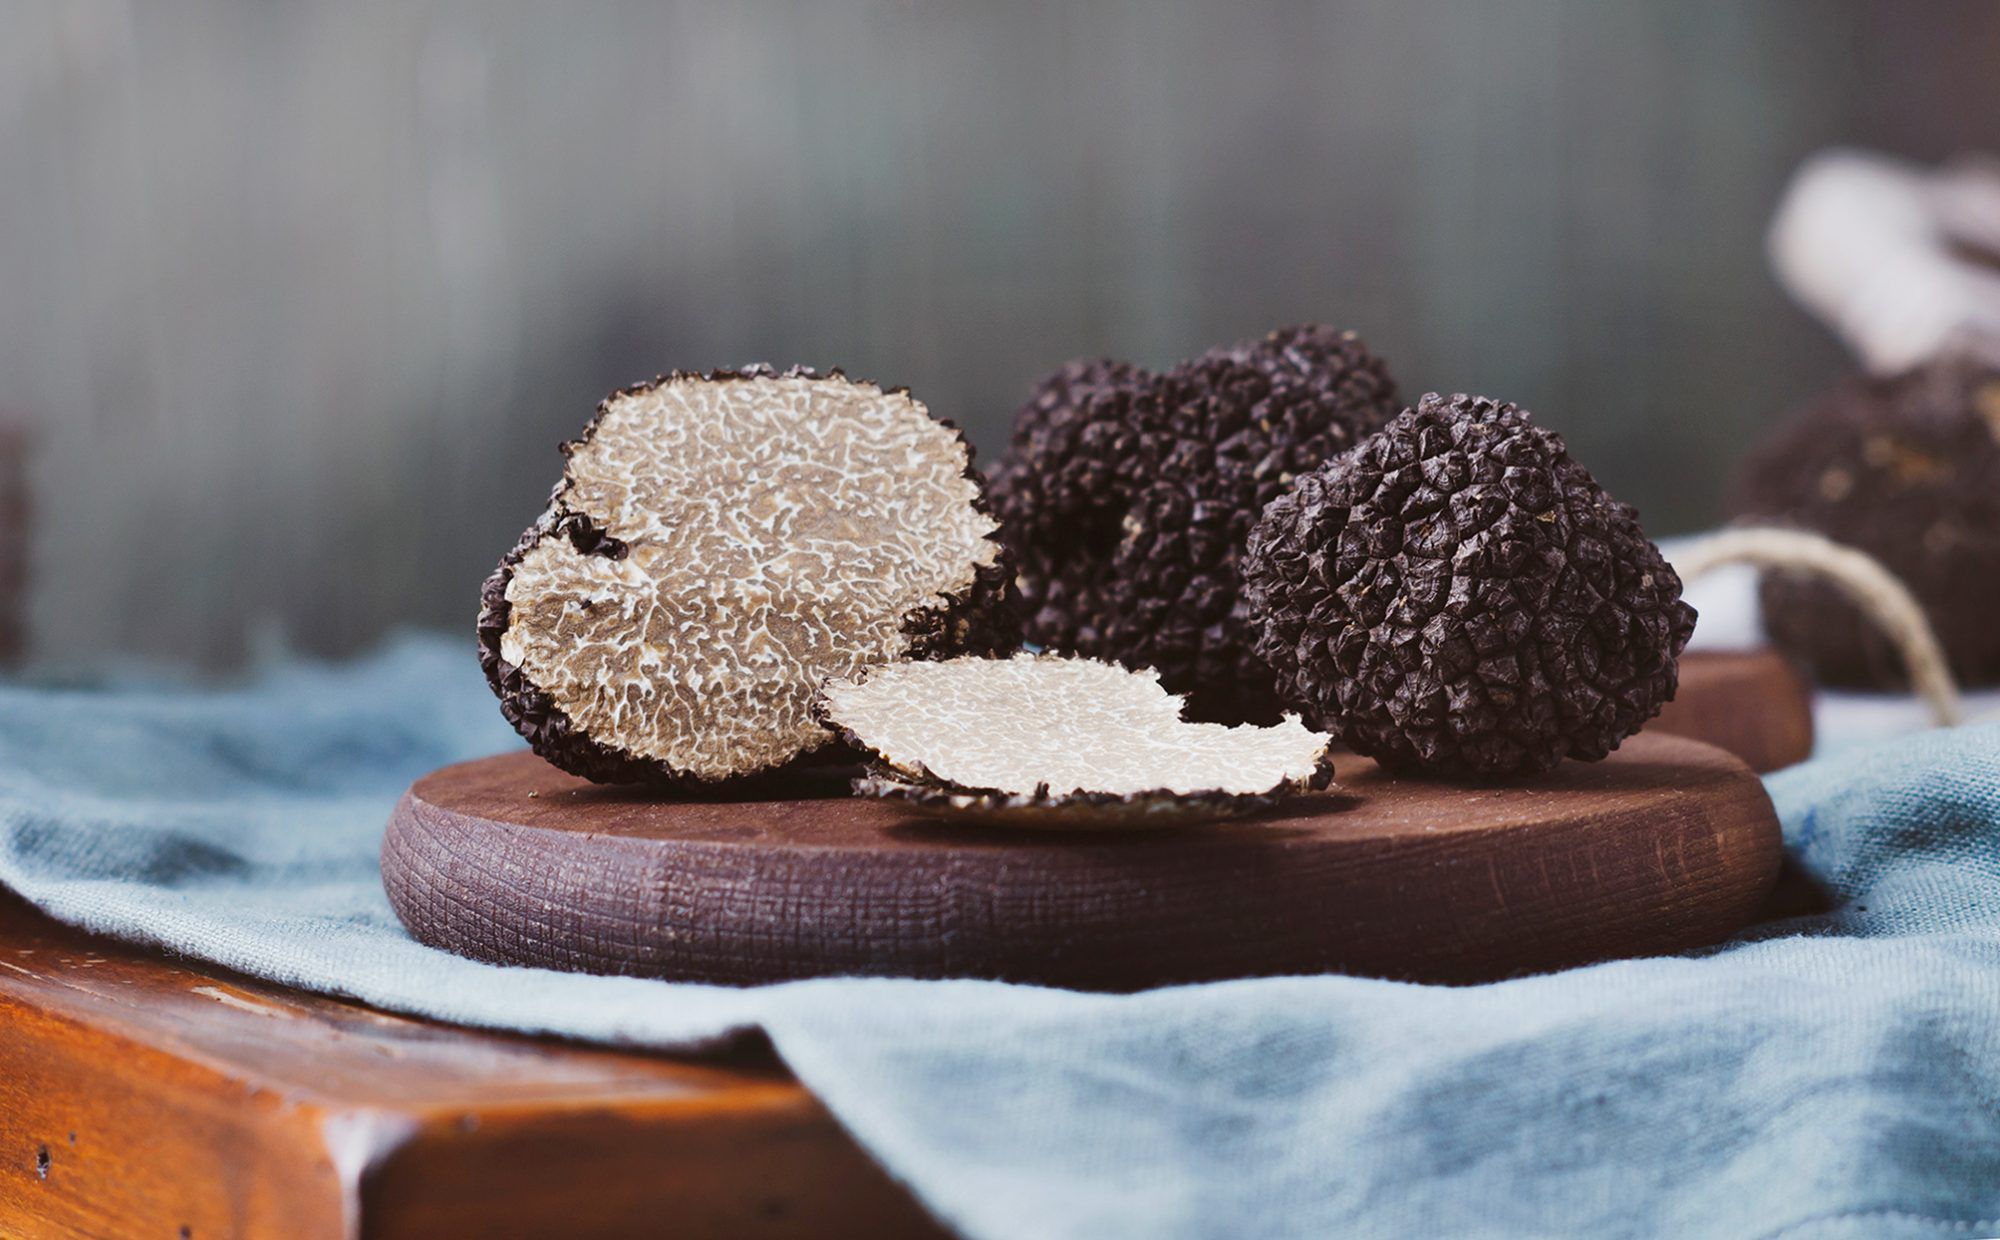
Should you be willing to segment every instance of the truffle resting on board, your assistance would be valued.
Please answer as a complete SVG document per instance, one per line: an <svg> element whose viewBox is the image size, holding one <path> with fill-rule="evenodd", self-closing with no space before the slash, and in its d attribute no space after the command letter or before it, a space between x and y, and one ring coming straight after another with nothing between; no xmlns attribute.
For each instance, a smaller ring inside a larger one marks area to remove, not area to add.
<svg viewBox="0 0 2000 1240"><path fill-rule="evenodd" d="M1274 723L1282 712L1267 670L1253 653L1250 626L1239 591L1237 559L1260 510L1296 479L1381 426L1396 410L1395 388L1385 366L1354 333L1309 325L1276 330L1262 339L1212 350L1158 375L1111 359L1071 363L1044 381L1018 413L1009 449L993 472L994 504L1018 568L1027 638L1047 649L1158 670L1166 690L1188 696L1188 718L1227 723Z"/></svg>
<svg viewBox="0 0 2000 1240"><path fill-rule="evenodd" d="M1277 674L1281 694L1356 750L1392 768L1459 778L1507 778L1551 772L1566 758L1601 760L1675 694L1678 657L1692 633L1696 614L1680 597L1680 579L1640 528L1634 510L1612 499L1567 452L1560 436L1536 425L1519 406L1475 396L1430 394L1352 451L1307 476L1268 509L1251 536L1244 563L1245 592L1260 628L1257 649Z"/></svg>
<svg viewBox="0 0 2000 1240"><path fill-rule="evenodd" d="M1018 640L1005 560L963 437L903 391L801 369L782 374L762 368L705 375L676 373L608 397L577 441L565 445L566 468L548 506L485 584L478 626L481 663L509 721L552 764L594 781L697 785L771 771L837 743L810 711L820 682L882 662L1009 648Z"/></svg>

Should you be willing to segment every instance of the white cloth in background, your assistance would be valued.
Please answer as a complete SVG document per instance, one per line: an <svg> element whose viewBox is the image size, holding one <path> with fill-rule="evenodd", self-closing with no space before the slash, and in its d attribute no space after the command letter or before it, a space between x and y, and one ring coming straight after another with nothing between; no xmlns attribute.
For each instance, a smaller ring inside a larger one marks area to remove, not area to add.
<svg viewBox="0 0 2000 1240"><path fill-rule="evenodd" d="M2000 366L2000 249L2000 164L1972 158L1933 170L1863 151L1836 149L1815 154L1796 171L1772 222L1767 243L1773 271L1792 296L1840 337L1867 371L1880 375L1898 374L1943 354L1965 352Z"/></svg>

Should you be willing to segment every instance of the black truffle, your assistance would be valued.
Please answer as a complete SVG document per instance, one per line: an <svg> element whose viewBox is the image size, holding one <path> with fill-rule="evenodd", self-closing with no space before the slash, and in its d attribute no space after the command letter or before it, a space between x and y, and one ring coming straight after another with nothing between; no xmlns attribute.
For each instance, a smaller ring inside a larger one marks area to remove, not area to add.
<svg viewBox="0 0 2000 1240"><path fill-rule="evenodd" d="M1892 380L1850 379L1796 412L1754 449L1738 479L1730 507L1740 516L1808 528L1876 557L1907 586L1926 612L1957 678L1970 685L2000 684L2000 373L1967 362L1945 361ZM1907 671L1894 647L1837 588L1809 575L1773 570L1762 575L1760 590L1766 628L1775 642L1807 663L1817 679L1833 685L1884 689L1908 687Z"/></svg>
<svg viewBox="0 0 2000 1240"><path fill-rule="evenodd" d="M1600 760L1673 697L1679 656L1692 631L1696 613L1680 599L1680 579L1640 529L1634 510L1614 500L1567 454L1560 436L1536 426L1518 406L1477 397L1431 394L1353 451L1308 475L1268 509L1250 538L1244 564L1245 593L1260 630L1256 648L1278 673L1280 693L1355 749L1390 767L1468 778L1544 773L1566 757Z"/></svg>
<svg viewBox="0 0 2000 1240"><path fill-rule="evenodd" d="M1191 719L1267 723L1280 714L1268 672L1251 652L1252 637L1239 593L1237 562L1250 527L1264 507L1293 481L1380 426L1396 410L1395 388L1384 366L1353 333L1301 325L1273 332L1261 340L1211 351L1158 376L1115 360L1072 363L1045 380L1018 414L1009 452L994 472L994 504L1018 567L1028 639L1054 650L1158 669L1168 690L1188 695Z"/></svg>
<svg viewBox="0 0 2000 1240"><path fill-rule="evenodd" d="M484 585L478 628L481 663L506 716L541 756L565 770L599 782L702 783L768 771L838 743L811 712L821 681L887 661L1010 648L1019 642L1005 559L964 439L905 392L809 371L675 374L609 396L578 440L564 446L567 465L549 505Z"/></svg>
<svg viewBox="0 0 2000 1240"><path fill-rule="evenodd" d="M1162 689L1158 674L1082 658L1020 654L1008 659L966 657L936 662L891 664L826 684L818 707L821 717L877 760L872 771L853 785L856 793L902 800L928 811L1018 826L1068 829L1178 824L1248 814L1296 791L1324 787L1332 778L1328 736L1305 728L1295 715L1269 727L1190 722L1182 718L1183 701Z"/></svg>

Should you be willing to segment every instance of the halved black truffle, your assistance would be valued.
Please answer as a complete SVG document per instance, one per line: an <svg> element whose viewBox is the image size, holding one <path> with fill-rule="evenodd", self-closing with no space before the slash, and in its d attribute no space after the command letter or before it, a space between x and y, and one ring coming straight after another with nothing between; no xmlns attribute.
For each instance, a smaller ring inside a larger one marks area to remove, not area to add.
<svg viewBox="0 0 2000 1240"><path fill-rule="evenodd" d="M1566 757L1600 760L1673 697L1678 658L1692 631L1696 613L1680 599L1680 579L1641 530L1633 509L1612 499L1566 451L1560 436L1536 426L1518 406L1478 397L1431 394L1353 451L1306 477L1270 506L1252 534L1244 562L1245 593L1260 631L1256 649L1278 673L1281 694L1352 747L1389 767L1465 777L1544 773Z"/></svg>
<svg viewBox="0 0 2000 1240"><path fill-rule="evenodd" d="M611 395L578 439L564 446L567 465L548 507L485 584L478 627L482 665L506 716L544 759L599 782L703 782L767 771L837 742L811 713L820 682L887 661L1012 648L1019 625L1009 606L1007 566L964 439L907 394L830 373L756 371L673 375Z"/></svg>
<svg viewBox="0 0 2000 1240"><path fill-rule="evenodd" d="M1162 688L1158 674L1082 658L1021 654L1005 659L966 657L936 662L890 664L826 684L818 710L824 720L877 759L871 774L855 783L857 793L904 800L928 810L1029 827L1074 828L1164 825L1236 816L1269 806L1283 796L1330 783L1329 737L1309 730L1293 715L1270 727L1232 726L1183 720L1183 700Z"/></svg>
<svg viewBox="0 0 2000 1240"><path fill-rule="evenodd" d="M1925 610L1955 674L1966 685L2000 684L2000 374L1969 362L1945 361L1893 380L1854 379L1841 384L1787 418L1751 453L1737 481L1730 507L1741 517L1801 526L1874 556L1902 581ZM1894 646L1837 588L1809 575L1771 570L1762 575L1760 591L1766 629L1776 643L1808 664L1816 678L1831 685L1888 689L1907 688L1908 675Z"/></svg>
<svg viewBox="0 0 2000 1240"><path fill-rule="evenodd" d="M1045 381L1018 413L1009 452L993 473L994 504L1018 567L1028 639L1050 649L1159 669L1166 689L1188 695L1190 718L1227 722L1270 722L1281 713L1269 672L1251 652L1252 636L1240 597L1237 562L1250 528L1263 508L1295 480L1380 426L1396 409L1395 389L1386 369L1355 334L1316 325L1277 330L1261 340L1211 351L1158 376L1114 360L1071 363Z"/></svg>

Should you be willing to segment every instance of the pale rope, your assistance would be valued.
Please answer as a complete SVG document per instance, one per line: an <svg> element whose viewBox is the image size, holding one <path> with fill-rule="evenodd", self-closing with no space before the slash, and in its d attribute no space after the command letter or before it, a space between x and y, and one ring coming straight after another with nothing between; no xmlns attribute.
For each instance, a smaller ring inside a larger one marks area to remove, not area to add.
<svg viewBox="0 0 2000 1240"><path fill-rule="evenodd" d="M1772 527L1747 527L1716 533L1685 548L1672 561L1683 580L1691 580L1719 566L1740 562L1760 568L1805 572L1827 580L1858 606L1866 618L1891 641L1899 653L1918 695L1926 702L1939 726L1953 726L1964 720L1959 691L1931 624L1907 588L1877 560L1862 552L1807 531Z"/></svg>

